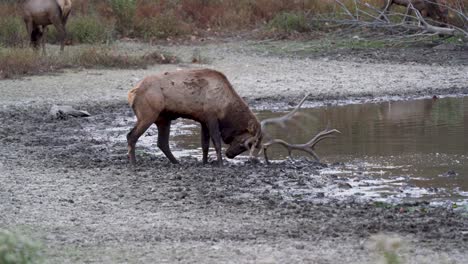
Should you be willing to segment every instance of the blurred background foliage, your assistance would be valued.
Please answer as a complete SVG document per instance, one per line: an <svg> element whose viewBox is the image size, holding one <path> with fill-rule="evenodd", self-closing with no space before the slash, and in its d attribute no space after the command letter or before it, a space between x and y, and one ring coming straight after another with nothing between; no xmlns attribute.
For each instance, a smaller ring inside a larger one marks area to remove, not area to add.
<svg viewBox="0 0 468 264"><path fill-rule="evenodd" d="M74 0L72 13L67 25L68 38L73 44L84 43L104 43L121 38L137 38L147 41L183 36L207 34L225 34L241 31L250 31L261 28L263 31L284 33L307 32L324 28L317 25L317 21L348 16L343 10L343 5L352 13L358 8L365 11L376 12L366 7L367 3L378 9L383 6L383 0L359 0L359 7L354 0L343 0L338 2L334 0ZM0 0L0 46L21 46L28 42L21 16L21 1L11 0ZM53 26L49 26L48 41L53 43L57 41L57 34ZM450 23L465 27L456 14L451 11ZM459 8L461 0L447 0L448 5ZM392 10L404 12L404 7L392 7ZM313 24L310 18L315 18ZM462 7L466 11L466 5Z"/></svg>

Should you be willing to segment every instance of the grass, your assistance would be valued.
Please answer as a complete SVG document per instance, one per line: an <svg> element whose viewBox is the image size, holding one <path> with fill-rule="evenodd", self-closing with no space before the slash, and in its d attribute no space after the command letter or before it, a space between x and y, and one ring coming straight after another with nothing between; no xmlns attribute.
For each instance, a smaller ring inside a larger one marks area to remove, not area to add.
<svg viewBox="0 0 468 264"><path fill-rule="evenodd" d="M109 0L110 5L112 9L116 22L116 28L121 34L125 36L129 34L133 30L134 26L134 20L137 7L137 0Z"/></svg>
<svg viewBox="0 0 468 264"><path fill-rule="evenodd" d="M91 47L72 53L65 53L59 56L53 55L43 56L29 48L14 48L0 49L0 79L6 79L29 75L41 74L51 72L55 72L61 69L70 68L116 68L120 69L135 68L145 68L151 65L157 64L178 63L178 58L174 56L157 52L148 53L140 56L121 54L110 48L104 47Z"/></svg>
<svg viewBox="0 0 468 264"><path fill-rule="evenodd" d="M68 25L69 39L71 39L73 43L85 43L89 44L100 43L104 43L108 42L112 40L113 36L114 29L112 25L101 21L98 17L94 16L78 16L70 19Z"/></svg>
<svg viewBox="0 0 468 264"><path fill-rule="evenodd" d="M396 236L382 234L378 234L371 237L369 245L372 250L376 253L378 259L377 263L388 264L398 264L405 263L403 259L400 255L404 245L403 241L400 237Z"/></svg>
<svg viewBox="0 0 468 264"><path fill-rule="evenodd" d="M14 233L4 230L0 230L0 264L32 264L43 263L43 257L40 248L41 248L39 244L29 239L18 234Z"/></svg>
<svg viewBox="0 0 468 264"><path fill-rule="evenodd" d="M25 43L27 39L27 35L25 27L23 21L19 17L15 16L4 16L0 18L0 46L19 46Z"/></svg>
<svg viewBox="0 0 468 264"><path fill-rule="evenodd" d="M133 56L120 54L110 49L104 48L91 48L83 51L70 59L71 62L82 67L87 68L145 68L150 65L161 64L174 63L178 61L176 57L169 55L165 55L158 52L149 53L142 56Z"/></svg>
<svg viewBox="0 0 468 264"><path fill-rule="evenodd" d="M112 24L105 21L101 21L97 16L91 15L87 15L83 16L75 16L70 18L67 24L67 40L75 44L97 44L108 43L112 41L114 37L114 28ZM58 33L54 26L49 26L47 35L49 43L59 43L59 38Z"/></svg>
<svg viewBox="0 0 468 264"><path fill-rule="evenodd" d="M308 25L306 21L305 15L302 13L294 13L285 12L277 14L268 24L268 27L272 30L286 33L299 32L305 32L310 31L310 27Z"/></svg>
<svg viewBox="0 0 468 264"><path fill-rule="evenodd" d="M178 37L186 34L190 32L189 26L181 21L175 14L171 12L171 13L162 14L152 17L145 18L141 19L135 27L135 31L134 35L145 40L160 39L165 39L169 37Z"/></svg>

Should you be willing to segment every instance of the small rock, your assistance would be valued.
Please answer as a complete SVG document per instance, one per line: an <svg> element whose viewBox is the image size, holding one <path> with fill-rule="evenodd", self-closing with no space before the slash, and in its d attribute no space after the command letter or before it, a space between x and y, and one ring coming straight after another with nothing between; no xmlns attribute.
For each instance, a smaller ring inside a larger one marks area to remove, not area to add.
<svg viewBox="0 0 468 264"><path fill-rule="evenodd" d="M457 46L453 44L447 43L442 44L438 45L432 48L435 50L446 50L450 51L457 50Z"/></svg>
<svg viewBox="0 0 468 264"><path fill-rule="evenodd" d="M302 244L299 244L295 245L296 249L302 250L306 247Z"/></svg>
<svg viewBox="0 0 468 264"><path fill-rule="evenodd" d="M175 196L176 199L179 200L185 199L188 195L188 193L184 192L179 192L181 193L177 193Z"/></svg>
<svg viewBox="0 0 468 264"><path fill-rule="evenodd" d="M343 182L339 182L338 185L339 188L344 189L351 189L352 187L349 183Z"/></svg>
<svg viewBox="0 0 468 264"><path fill-rule="evenodd" d="M450 170L438 176L443 177L454 177L458 175L458 173L453 170Z"/></svg>
<svg viewBox="0 0 468 264"><path fill-rule="evenodd" d="M75 109L71 106L65 105L61 106L57 105L53 105L48 113L53 117L58 119L62 119L70 116L73 117L88 117L90 116L89 112L81 110L77 110Z"/></svg>

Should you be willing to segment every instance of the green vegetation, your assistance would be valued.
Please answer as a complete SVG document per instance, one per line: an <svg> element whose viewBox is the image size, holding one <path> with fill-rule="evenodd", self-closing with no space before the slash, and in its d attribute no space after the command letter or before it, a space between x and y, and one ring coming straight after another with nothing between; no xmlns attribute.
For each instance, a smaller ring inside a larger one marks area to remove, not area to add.
<svg viewBox="0 0 468 264"><path fill-rule="evenodd" d="M5 230L0 230L0 264L34 264L43 262L43 257L42 257L39 244L29 239L18 234L13 233Z"/></svg>
<svg viewBox="0 0 468 264"><path fill-rule="evenodd" d="M269 23L269 28L273 30L287 33L296 32L306 32L310 30L305 18L304 14L299 13L295 13L283 12L285 13L280 13L275 16Z"/></svg>
<svg viewBox="0 0 468 264"><path fill-rule="evenodd" d="M19 17L13 16L5 16L0 18L0 46L14 46L21 45L26 42L27 37L26 30L23 21Z"/></svg>
<svg viewBox="0 0 468 264"><path fill-rule="evenodd" d="M113 35L114 29L112 25L108 23L103 22L96 16L78 16L70 18L67 24L67 39L73 43L90 44L98 44L105 43L109 42L113 40ZM52 43L59 43L59 35L54 26L48 26L48 41Z"/></svg>
<svg viewBox="0 0 468 264"><path fill-rule="evenodd" d="M135 15L137 6L137 0L109 0L113 12L115 16L116 22L116 27L117 31L123 35L127 35L133 30L134 20Z"/></svg>
<svg viewBox="0 0 468 264"><path fill-rule="evenodd" d="M189 31L186 25L179 20L173 13L169 13L167 14L163 14L150 18L145 18L138 23L135 28L135 36L139 37L145 40L150 40L154 38L159 39L164 39L168 37L176 37L184 35L188 33Z"/></svg>
<svg viewBox="0 0 468 264"><path fill-rule="evenodd" d="M79 17L74 17L69 21L68 25L69 39L71 39L73 43L86 43L90 44L97 43L103 43L108 42L112 39L112 35L114 30L112 26L101 21L95 16L77 16Z"/></svg>
<svg viewBox="0 0 468 264"><path fill-rule="evenodd" d="M385 235L383 234L378 234L371 237L371 248L376 252L379 259L378 263L393 264L397 264L404 263L402 258L400 256L400 252L402 248L403 243L402 239L396 236Z"/></svg>

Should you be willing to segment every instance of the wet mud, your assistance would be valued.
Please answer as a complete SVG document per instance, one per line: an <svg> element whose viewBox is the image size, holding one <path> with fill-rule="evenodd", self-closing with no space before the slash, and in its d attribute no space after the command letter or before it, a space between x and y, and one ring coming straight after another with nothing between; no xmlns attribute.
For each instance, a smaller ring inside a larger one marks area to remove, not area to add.
<svg viewBox="0 0 468 264"><path fill-rule="evenodd" d="M88 118L53 119L48 114L48 106L11 106L0 109L0 173L2 182L0 186L0 227L27 230L31 236L41 240L47 247L47 255L51 262L62 263L66 262L113 263L155 261L168 262L182 261L220 262L280 262L290 260L306 262L337 263L348 261L355 263L373 262L368 249L363 244L371 235L379 233L395 233L408 240L412 245L408 258L445 251L452 263L462 263L468 243L468 217L467 212L450 206L432 206L425 202L404 202L397 204L377 202L363 202L357 193L344 199L330 199L329 190L334 186L336 190L353 188L341 177L333 174L323 175L318 171L328 168L332 169L341 165L320 163L304 158L283 161L269 165L239 159L220 168L212 164L203 167L200 159L188 156L180 157L181 165L171 165L165 157L155 155L159 150L138 145L137 155L138 167L129 167L126 155L126 143L114 139L121 137L133 119L131 109L123 103L79 104L74 107L89 111L92 116ZM88 128L101 129L118 126L115 122L120 119L125 120L118 129L99 137ZM156 141L156 135L144 135Z"/></svg>

